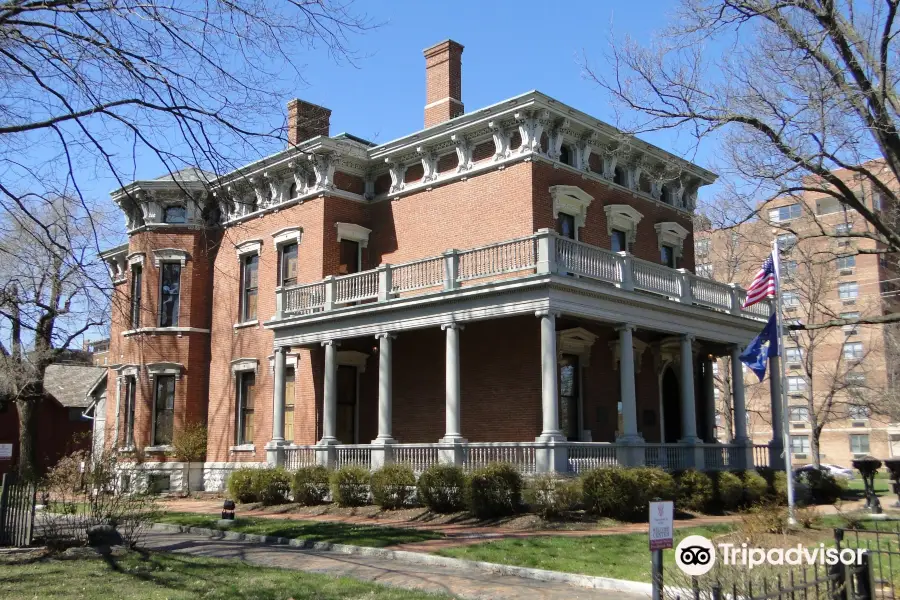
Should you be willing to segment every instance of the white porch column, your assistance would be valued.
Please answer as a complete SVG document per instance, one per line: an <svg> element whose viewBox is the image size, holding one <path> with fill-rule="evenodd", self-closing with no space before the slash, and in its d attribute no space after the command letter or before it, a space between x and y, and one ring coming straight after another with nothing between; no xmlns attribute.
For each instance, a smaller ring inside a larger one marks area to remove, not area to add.
<svg viewBox="0 0 900 600"><path fill-rule="evenodd" d="M706 429L700 437L705 441L711 443L716 441L715 431L716 427L715 381L713 371L713 365L714 359L707 354L703 360L703 382L704 390L703 399L704 419L706 423Z"/></svg>
<svg viewBox="0 0 900 600"><path fill-rule="evenodd" d="M464 460L464 446L466 441L461 434L461 395L459 335L463 326L458 323L450 323L441 326L446 333L445 368L445 390L445 435L439 442L450 446L439 451L439 458L442 463L461 465Z"/></svg>
<svg viewBox="0 0 900 600"><path fill-rule="evenodd" d="M397 442L392 436L392 343L397 335L390 333L382 333L375 336L379 341L379 350L378 419L378 436L372 441L373 445L371 463L373 470L393 461L392 445Z"/></svg>
<svg viewBox="0 0 900 600"><path fill-rule="evenodd" d="M336 355L339 342L331 340L321 342L325 352L325 362L323 394L323 435L317 445L317 463L330 468L334 466L336 459L336 449L333 447L341 442L335 437L337 416L337 359Z"/></svg>
<svg viewBox="0 0 900 600"><path fill-rule="evenodd" d="M754 453L752 441L748 435L747 416L742 363L740 359L741 348L736 345L731 347L730 352L732 388L732 410L734 429L733 443L738 446L742 446L746 449L739 454L743 457L743 469L750 469L754 468Z"/></svg>
<svg viewBox="0 0 900 600"><path fill-rule="evenodd" d="M535 441L547 443L546 447L538 448L536 452L536 467L539 472L567 472L568 462L566 439L559 428L558 380L556 314L548 311L539 311L535 314L540 320L541 389L542 393L542 431Z"/></svg>
<svg viewBox="0 0 900 600"><path fill-rule="evenodd" d="M695 338L690 334L681 335L680 343L681 387L682 438L679 442L695 444L701 442L697 435L696 418L693 355L692 344Z"/></svg>
<svg viewBox="0 0 900 600"><path fill-rule="evenodd" d="M624 466L640 466L644 464L643 438L638 431L635 380L634 346L633 335L636 326L629 324L624 324L616 328L619 334L619 358L620 398L622 405L623 431L616 441L620 445L617 450L617 461Z"/></svg>
<svg viewBox="0 0 900 600"><path fill-rule="evenodd" d="M285 385L286 355L287 349L283 347L275 347L274 353L273 413L272 438L266 445L267 462L271 465L280 466L284 464L284 454L283 447L285 443L284 435L285 423Z"/></svg>

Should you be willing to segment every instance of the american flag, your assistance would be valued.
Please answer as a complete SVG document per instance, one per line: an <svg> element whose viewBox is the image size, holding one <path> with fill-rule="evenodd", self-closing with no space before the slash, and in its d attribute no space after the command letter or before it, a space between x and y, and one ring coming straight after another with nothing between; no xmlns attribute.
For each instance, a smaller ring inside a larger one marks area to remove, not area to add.
<svg viewBox="0 0 900 600"><path fill-rule="evenodd" d="M757 274L747 291L747 296L742 308L746 308L771 296L775 296L776 290L776 276L775 265L772 254L770 254Z"/></svg>

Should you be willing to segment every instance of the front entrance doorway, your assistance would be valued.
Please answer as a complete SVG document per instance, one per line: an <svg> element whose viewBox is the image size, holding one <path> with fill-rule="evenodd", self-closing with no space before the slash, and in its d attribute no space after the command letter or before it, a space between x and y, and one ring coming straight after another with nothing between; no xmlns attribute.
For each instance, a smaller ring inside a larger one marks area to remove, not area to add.
<svg viewBox="0 0 900 600"><path fill-rule="evenodd" d="M339 365L337 369L337 426L336 437L342 444L354 444L359 443L357 436L357 430L358 370L356 366L348 365Z"/></svg>
<svg viewBox="0 0 900 600"><path fill-rule="evenodd" d="M680 399L680 390L679 381L671 366L667 366L662 377L662 407L664 418L664 443L675 443L681 438L682 426Z"/></svg>

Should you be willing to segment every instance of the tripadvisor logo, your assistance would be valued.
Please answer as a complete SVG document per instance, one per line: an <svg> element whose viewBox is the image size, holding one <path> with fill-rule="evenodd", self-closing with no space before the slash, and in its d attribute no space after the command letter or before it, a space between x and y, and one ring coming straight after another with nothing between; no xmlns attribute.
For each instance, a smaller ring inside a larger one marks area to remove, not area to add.
<svg viewBox="0 0 900 600"><path fill-rule="evenodd" d="M811 547L805 547L801 544L787 548L768 548L750 547L746 542L739 545L721 542L718 546L723 565L740 567L750 569L764 564L776 566L789 565L793 566L806 565L858 565L862 563L862 555L866 549L852 548L826 548L824 543ZM676 564L688 576L704 575L712 569L717 559L716 548L710 540L703 536L693 535L685 538L677 545L675 554Z"/></svg>

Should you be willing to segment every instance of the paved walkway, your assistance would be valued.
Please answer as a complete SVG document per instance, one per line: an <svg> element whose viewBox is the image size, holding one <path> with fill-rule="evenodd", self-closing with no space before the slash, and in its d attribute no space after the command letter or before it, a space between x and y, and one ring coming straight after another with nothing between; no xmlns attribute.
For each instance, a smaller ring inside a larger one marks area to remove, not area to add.
<svg viewBox="0 0 900 600"><path fill-rule="evenodd" d="M542 536L580 537L637 533L647 533L648 523L626 524L602 528L525 530L499 526L479 526L455 523L433 523L395 519L387 517L356 516L325 514L319 515L279 512L277 507L243 512L238 516L291 520L320 521L372 526L385 526L430 531L443 534L444 538L394 546L390 549L426 552L434 552L445 548L463 546L504 539L527 538ZM218 515L221 511L221 500L174 499L163 502L165 510L173 512L188 512ZM675 529L729 523L738 518L733 516L705 516L692 519L675 520Z"/></svg>
<svg viewBox="0 0 900 600"><path fill-rule="evenodd" d="M302 550L294 548L210 539L189 534L148 531L141 544L148 549L210 557L238 559L251 564L348 577L402 588L449 594L458 598L502 600L511 599L560 600L582 599L647 600L644 595L604 590L591 590L560 583L544 582L474 570L459 570L445 567L416 565L393 560Z"/></svg>

